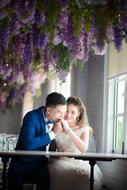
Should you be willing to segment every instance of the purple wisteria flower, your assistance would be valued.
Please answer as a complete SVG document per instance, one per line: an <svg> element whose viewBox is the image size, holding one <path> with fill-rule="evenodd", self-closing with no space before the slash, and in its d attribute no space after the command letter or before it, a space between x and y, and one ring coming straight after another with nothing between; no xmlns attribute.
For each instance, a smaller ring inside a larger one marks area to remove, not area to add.
<svg viewBox="0 0 127 190"><path fill-rule="evenodd" d="M35 0L28 1L24 0L20 1L21 0L17 0L15 3L15 7L13 8L15 8L15 12L19 20L24 24L30 24L30 22L32 23L34 22L35 8Z"/></svg>
<svg viewBox="0 0 127 190"><path fill-rule="evenodd" d="M40 13L40 11L38 10L36 10L34 16L34 23L38 26L43 26L46 20L44 13Z"/></svg>
<svg viewBox="0 0 127 190"><path fill-rule="evenodd" d="M41 49L45 49L46 45L49 43L49 39L50 39L49 35L44 34L40 32L38 32L38 42L37 40L38 44L37 42L37 48Z"/></svg>
<svg viewBox="0 0 127 190"><path fill-rule="evenodd" d="M97 4L104 5L108 3L108 0L84 0L85 3L90 4Z"/></svg>
<svg viewBox="0 0 127 190"><path fill-rule="evenodd" d="M19 19L18 18L16 14L15 13L12 17L11 21L10 22L10 32L14 34L12 35L15 35L20 34L20 30L23 26L23 25Z"/></svg>
<svg viewBox="0 0 127 190"><path fill-rule="evenodd" d="M55 36L53 42L54 45L57 45L62 42L62 38L61 37L60 32L56 31L55 34Z"/></svg>
<svg viewBox="0 0 127 190"><path fill-rule="evenodd" d="M43 66L43 69L46 71L48 71L50 63L52 62L50 62L51 54L50 48L49 44L47 44L44 50L43 59L43 64L42 62Z"/></svg>
<svg viewBox="0 0 127 190"><path fill-rule="evenodd" d="M19 35L19 34L15 36L13 40L14 40L14 44L13 42L11 49L11 54L14 59L15 57L15 62L17 57L17 59L21 58L22 59L24 53L25 45L25 36L23 35Z"/></svg>
<svg viewBox="0 0 127 190"><path fill-rule="evenodd" d="M29 79L29 89L33 97L36 96L36 92L40 87L42 83L44 83L47 77L47 73L41 68L37 71L39 72L35 71L37 72L32 71L30 76Z"/></svg>
<svg viewBox="0 0 127 190"><path fill-rule="evenodd" d="M66 82L66 79L68 72L64 70L60 70L58 73L58 76L60 80L64 82L65 80Z"/></svg>
<svg viewBox="0 0 127 190"><path fill-rule="evenodd" d="M0 60L2 64L4 57L4 51L2 47L3 46L0 46ZM0 39L0 43L1 45L1 40Z"/></svg>
<svg viewBox="0 0 127 190"><path fill-rule="evenodd" d="M0 34L1 38L0 41L3 48L5 49L9 48L8 47L9 40L10 28L8 24L4 26L0 29Z"/></svg>
<svg viewBox="0 0 127 190"><path fill-rule="evenodd" d="M64 43L66 47L67 45L67 35L70 35L66 32L69 32L67 31L68 23L68 15L69 17L68 10L66 9L64 9L61 11L56 24L57 25L55 33L55 36L53 42L56 46L57 45L61 42L63 42L63 45Z"/></svg>
<svg viewBox="0 0 127 190"><path fill-rule="evenodd" d="M32 62L32 47L30 33L29 35L27 34L25 42L25 45L23 57L23 64L31 64Z"/></svg>
<svg viewBox="0 0 127 190"><path fill-rule="evenodd" d="M49 34L45 34L36 27L36 25L34 25L33 28L32 32L33 40L33 45L34 47L32 48L37 49L41 49L39 48L44 49L45 49L45 46L49 43L50 39L50 38Z"/></svg>
<svg viewBox="0 0 127 190"><path fill-rule="evenodd" d="M0 8L3 8L4 7L12 1L10 0L1 0L0 3Z"/></svg>
<svg viewBox="0 0 127 190"><path fill-rule="evenodd" d="M115 26L113 27L114 31L114 42L115 46L118 51L121 49L122 45L122 41L124 37L124 34L122 29L117 26Z"/></svg>
<svg viewBox="0 0 127 190"><path fill-rule="evenodd" d="M85 7L87 3L88 4L99 5L103 5L103 6L107 4L108 2L108 0L76 0L76 4L81 8Z"/></svg>
<svg viewBox="0 0 127 190"><path fill-rule="evenodd" d="M3 18L7 17L8 13L4 10L0 10L0 20L5 19Z"/></svg>
<svg viewBox="0 0 127 190"><path fill-rule="evenodd" d="M1 65L0 68L0 75L1 75L3 80L6 80L11 76L12 72L12 68L7 64L5 63Z"/></svg>
<svg viewBox="0 0 127 190"><path fill-rule="evenodd" d="M70 14L68 17L68 22L66 34L65 39L66 45L67 43L68 50L70 61L71 64L73 59L73 58L75 51L74 47L75 49L75 44L76 40L74 34L74 28L72 22L72 18Z"/></svg>
<svg viewBox="0 0 127 190"><path fill-rule="evenodd" d="M127 29L127 16L126 12L122 13L121 13L119 17L119 20L121 27Z"/></svg>
<svg viewBox="0 0 127 190"><path fill-rule="evenodd" d="M19 86L23 85L25 82L25 81L24 77L23 72L19 71L15 73L16 74L12 76L15 77L13 79L13 83L15 83Z"/></svg>
<svg viewBox="0 0 127 190"><path fill-rule="evenodd" d="M96 44L92 45L92 49L94 50L94 54L96 55L100 55L103 56L106 52L107 48L107 44L105 42L105 46L104 44L103 48L100 49L100 48L101 47Z"/></svg>
<svg viewBox="0 0 127 190"><path fill-rule="evenodd" d="M114 32L112 24L111 26L110 24L107 28L106 33L107 38L109 42L114 40Z"/></svg>
<svg viewBox="0 0 127 190"><path fill-rule="evenodd" d="M62 7L67 6L69 2L69 0L60 0L60 3Z"/></svg>
<svg viewBox="0 0 127 190"><path fill-rule="evenodd" d="M81 31L79 36L78 37L77 39L76 37L75 50L75 59L81 60L85 63L87 62L89 57L89 53L91 42L91 34L90 32L86 32L85 29L81 29L83 30Z"/></svg>
<svg viewBox="0 0 127 190"><path fill-rule="evenodd" d="M39 88L44 81L44 76L46 79L48 73L58 74L61 81L64 81L72 63L74 62L78 64L79 62L84 64L88 61L90 49L94 50L94 54L101 55L105 53L107 45L110 41L114 41L115 46L117 50L121 49L123 39L127 39L127 4L125 0L115 1L116 2L105 0L77 0L73 1L67 0L59 0L51 7L51 1L46 0L42 1L30 0L1 0L0 3L0 106L5 107L9 106L21 101L25 93L26 87L30 89L32 95L36 96L36 89ZM76 23L80 25L76 29ZM107 7L114 7L111 10ZM52 20L54 23L49 24Z"/></svg>
<svg viewBox="0 0 127 190"><path fill-rule="evenodd" d="M127 4L126 0L120 0L119 2L119 6L120 12L123 11L121 12L125 12L126 15L127 8Z"/></svg>

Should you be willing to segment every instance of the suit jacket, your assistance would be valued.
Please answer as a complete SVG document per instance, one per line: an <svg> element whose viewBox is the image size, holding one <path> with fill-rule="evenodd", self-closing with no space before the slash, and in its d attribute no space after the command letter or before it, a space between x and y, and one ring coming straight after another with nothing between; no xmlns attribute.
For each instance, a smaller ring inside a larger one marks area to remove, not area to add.
<svg viewBox="0 0 127 190"><path fill-rule="evenodd" d="M46 147L51 141L48 133L46 133L46 128L44 112L44 107L41 107L37 109L29 112L24 116L22 127L21 126L19 138L17 143L16 150L33 150L35 151L40 150L45 151L46 149ZM19 157L15 159L16 161L25 163L26 161L27 163L29 162L43 160L44 164L47 160L47 158L43 156L22 156L24 157Z"/></svg>

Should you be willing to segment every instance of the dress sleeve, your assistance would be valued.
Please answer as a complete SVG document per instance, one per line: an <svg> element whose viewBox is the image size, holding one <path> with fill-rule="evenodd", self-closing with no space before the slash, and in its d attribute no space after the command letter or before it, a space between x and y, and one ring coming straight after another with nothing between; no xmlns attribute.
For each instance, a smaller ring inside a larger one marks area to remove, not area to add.
<svg viewBox="0 0 127 190"><path fill-rule="evenodd" d="M86 126L82 128L82 132L87 133L89 133L89 126Z"/></svg>

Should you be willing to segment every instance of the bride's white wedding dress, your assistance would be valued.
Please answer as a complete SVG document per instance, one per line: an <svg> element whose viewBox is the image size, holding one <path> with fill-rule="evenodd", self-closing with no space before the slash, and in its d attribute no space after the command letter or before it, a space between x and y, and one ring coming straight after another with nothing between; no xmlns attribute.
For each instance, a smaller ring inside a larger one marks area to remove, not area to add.
<svg viewBox="0 0 127 190"><path fill-rule="evenodd" d="M53 159L49 160L49 166L48 164L50 175L50 190L89 190L89 182L90 168L89 161L77 160L73 158L69 158L65 157L63 158L57 159ZM62 145L66 152L81 153L73 143L70 136L66 134L62 133L62 134L58 136L56 140L58 145L59 144ZM94 171L94 177L95 181L94 182L94 190L98 190L101 189L103 179L102 174L100 168L96 165L95 164ZM82 132L88 132L88 128L84 127L86 128L81 128L76 131L76 133L79 137L80 136Z"/></svg>

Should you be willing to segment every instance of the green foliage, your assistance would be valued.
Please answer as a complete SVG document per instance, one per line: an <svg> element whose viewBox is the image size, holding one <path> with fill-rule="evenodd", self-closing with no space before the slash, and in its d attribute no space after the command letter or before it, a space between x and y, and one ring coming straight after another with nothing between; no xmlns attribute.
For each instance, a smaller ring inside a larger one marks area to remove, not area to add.
<svg viewBox="0 0 127 190"><path fill-rule="evenodd" d="M37 50L36 48L35 52L34 56L35 54L33 61L33 65L32 65L34 70L36 70L36 71L40 69L38 68L40 68L42 64L41 63L40 54L38 48Z"/></svg>
<svg viewBox="0 0 127 190"><path fill-rule="evenodd" d="M69 57L68 48L63 45L63 43L58 44L55 48L55 52L56 50L59 54L59 61L56 67L57 70L64 70L69 71L70 67L70 62Z"/></svg>
<svg viewBox="0 0 127 190"><path fill-rule="evenodd" d="M45 10L45 1L43 0L36 0L36 8L41 12Z"/></svg>
<svg viewBox="0 0 127 190"><path fill-rule="evenodd" d="M92 23L93 14L93 10L94 10L92 5L87 5L86 7L82 9L81 15L81 19L82 17L85 23L85 27L86 31L90 31Z"/></svg>
<svg viewBox="0 0 127 190"><path fill-rule="evenodd" d="M103 7L99 5L97 6L95 6L94 10L94 14L96 18L96 22L94 24L95 28L97 28L98 32L95 37L96 37L97 41L100 45L100 47L103 47L105 43L106 35L106 30L107 26L109 23L109 16L107 7Z"/></svg>
<svg viewBox="0 0 127 190"><path fill-rule="evenodd" d="M72 14L72 18L75 32L75 33L77 37L80 33L82 28L82 25L86 25L85 26L86 31L89 31L91 27L92 18L93 10L93 6L89 5L88 5L84 8L79 8L75 2L76 1L71 1L70 4L70 10Z"/></svg>
<svg viewBox="0 0 127 190"><path fill-rule="evenodd" d="M76 36L78 36L81 30L81 14L82 10L76 5L75 1L71 1L70 6L70 10L72 14L72 18L74 27L74 29Z"/></svg>
<svg viewBox="0 0 127 190"><path fill-rule="evenodd" d="M50 34L51 40L52 41L54 36L55 26L59 12L60 12L60 6L58 1L56 0L51 1L53 0L49 0L48 5L47 21L47 25L45 27L46 31Z"/></svg>

